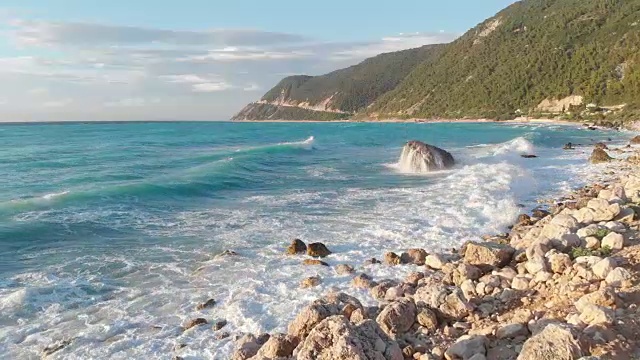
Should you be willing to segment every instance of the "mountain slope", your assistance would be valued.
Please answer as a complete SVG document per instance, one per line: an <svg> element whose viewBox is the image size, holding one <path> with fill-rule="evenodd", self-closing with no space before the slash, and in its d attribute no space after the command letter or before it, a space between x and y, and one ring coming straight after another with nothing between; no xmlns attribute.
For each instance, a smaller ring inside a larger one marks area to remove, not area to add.
<svg viewBox="0 0 640 360"><path fill-rule="evenodd" d="M305 120L314 119L325 120L346 118L363 109L369 105L382 94L393 89L420 63L437 59L444 45L429 45L418 48L383 54L368 59L359 64L320 76L292 76L284 79L272 89L264 95L260 101L248 105L232 118L235 120L253 120L276 119Z"/></svg>
<svg viewBox="0 0 640 360"><path fill-rule="evenodd" d="M526 0L514 4L478 26L447 46L437 61L423 63L417 66L397 88L381 96L374 104L359 115L373 118L392 117L420 118L443 117L449 118L472 117L502 118L513 117L521 113L544 115L562 113L570 110L583 111L588 103L593 103L599 106L626 104L626 110L638 109L640 99L640 0Z"/></svg>

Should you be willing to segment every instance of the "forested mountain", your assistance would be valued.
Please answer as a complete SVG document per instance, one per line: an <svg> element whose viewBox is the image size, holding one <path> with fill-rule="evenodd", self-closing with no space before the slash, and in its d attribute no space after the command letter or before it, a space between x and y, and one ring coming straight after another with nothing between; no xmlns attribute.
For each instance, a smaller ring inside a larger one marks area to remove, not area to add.
<svg viewBox="0 0 640 360"><path fill-rule="evenodd" d="M454 42L436 48L433 54L416 64L397 86L381 86L369 95L350 100L350 93L340 93L351 84L351 93L359 94L357 83L338 71L326 76L335 80L323 82L324 87L314 84L314 78L298 77L282 80L288 85L277 87L265 95L265 99L276 100L278 94L295 94L296 99L313 99L311 103L326 99L334 93L339 105L331 108L349 113L356 111L359 118L512 118L520 115L541 116L562 116L572 118L622 118L640 115L640 0L523 0L512 5L469 31ZM387 70L396 68L393 57L378 66L360 68L359 74L370 79L384 77ZM331 84L342 83L340 88Z"/></svg>
<svg viewBox="0 0 640 360"><path fill-rule="evenodd" d="M284 79L272 89L264 95L260 101L250 104L234 117L234 119L293 119L300 120L315 119L324 120L346 118L363 109L383 94L393 89L420 63L435 59L440 55L443 45L428 45L418 48L383 54L368 59L359 64L320 76L292 76Z"/></svg>

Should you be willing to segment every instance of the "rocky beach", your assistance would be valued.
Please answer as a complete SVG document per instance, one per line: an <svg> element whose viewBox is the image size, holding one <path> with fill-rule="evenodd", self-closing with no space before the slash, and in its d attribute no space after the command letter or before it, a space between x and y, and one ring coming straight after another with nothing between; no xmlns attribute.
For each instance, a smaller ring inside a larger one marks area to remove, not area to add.
<svg viewBox="0 0 640 360"><path fill-rule="evenodd" d="M638 151L632 145L613 148L595 146L591 162L607 162L598 167L600 181L557 199L544 199L540 204L548 204L521 215L506 234L479 234L460 248L443 253L430 253L428 249L414 248L398 253L383 251L367 262L367 266L418 266L420 271L413 272L403 279L374 278L363 271L363 264L344 263L334 266L335 273L351 275L353 287L367 290L379 303L375 306L366 306L356 297L334 291L310 303L289 323L287 333L259 334L230 333L225 331L226 320L213 323L212 337L233 339L235 349L232 360L333 359L446 360L640 359L640 288L638 272L640 268L640 181ZM295 238L282 256L297 257L307 266L330 266L321 259L332 256L330 245L319 243L306 244ZM301 281L301 288L315 287L323 281L320 276L312 276ZM212 326L206 318L196 318L186 324L185 331L198 326ZM200 308L215 306L215 300L211 299ZM175 359L181 359L181 346L177 346Z"/></svg>

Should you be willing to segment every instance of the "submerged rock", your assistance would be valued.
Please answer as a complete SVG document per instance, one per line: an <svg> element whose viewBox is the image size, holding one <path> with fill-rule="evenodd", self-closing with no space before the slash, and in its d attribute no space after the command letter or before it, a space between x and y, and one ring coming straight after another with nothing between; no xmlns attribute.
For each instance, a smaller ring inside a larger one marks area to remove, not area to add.
<svg viewBox="0 0 640 360"><path fill-rule="evenodd" d="M203 303L199 304L196 308L197 310L201 310L212 307L216 305L216 300L214 299L210 299Z"/></svg>
<svg viewBox="0 0 640 360"><path fill-rule="evenodd" d="M309 256L316 257L325 257L331 254L332 252L322 243L312 243L307 246L307 253Z"/></svg>
<svg viewBox="0 0 640 360"><path fill-rule="evenodd" d="M194 327L207 324L208 323L206 319L202 318L197 318L187 322L184 326L184 329L187 330Z"/></svg>
<svg viewBox="0 0 640 360"><path fill-rule="evenodd" d="M399 161L399 165L402 170L409 172L420 173L424 173L436 170L446 169L452 167L455 163L453 156L445 150L419 141L409 141L404 147Z"/></svg>
<svg viewBox="0 0 640 360"><path fill-rule="evenodd" d="M307 247L305 243L302 240L298 239L294 239L288 247L287 249L287 253L291 255L299 254L303 254L307 251Z"/></svg>

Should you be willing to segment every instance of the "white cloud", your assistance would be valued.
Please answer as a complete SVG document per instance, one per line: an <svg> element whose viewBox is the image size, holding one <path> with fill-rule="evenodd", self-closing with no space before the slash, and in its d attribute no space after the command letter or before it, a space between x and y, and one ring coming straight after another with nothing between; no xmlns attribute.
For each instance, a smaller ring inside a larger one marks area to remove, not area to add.
<svg viewBox="0 0 640 360"><path fill-rule="evenodd" d="M362 59L374 56L382 53L393 52L411 48L415 48L430 44L448 43L458 37L458 34L440 33L424 33L400 34L396 36L384 37L380 41L359 45L340 51L338 51L331 55L331 58L335 60L358 59Z"/></svg>
<svg viewBox="0 0 640 360"><path fill-rule="evenodd" d="M217 92L227 90L232 88L234 87L229 84L224 82L218 82L214 83L208 83L194 84L192 88L194 92Z"/></svg>
<svg viewBox="0 0 640 360"><path fill-rule="evenodd" d="M34 88L28 91L29 94L37 96L40 95L45 95L49 93L49 91L47 88L43 87L36 87L38 88Z"/></svg>
<svg viewBox="0 0 640 360"><path fill-rule="evenodd" d="M258 85L254 83L253 83L243 88L243 90L248 92L259 91L263 89Z"/></svg>
<svg viewBox="0 0 640 360"><path fill-rule="evenodd" d="M105 102L103 106L110 107L141 107L143 106L157 104L161 102L160 98L145 99L147 98L125 98L114 101Z"/></svg>

